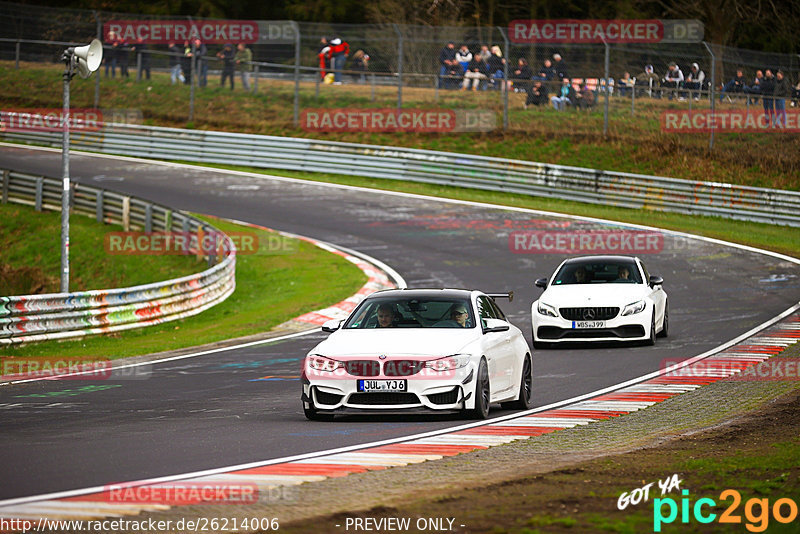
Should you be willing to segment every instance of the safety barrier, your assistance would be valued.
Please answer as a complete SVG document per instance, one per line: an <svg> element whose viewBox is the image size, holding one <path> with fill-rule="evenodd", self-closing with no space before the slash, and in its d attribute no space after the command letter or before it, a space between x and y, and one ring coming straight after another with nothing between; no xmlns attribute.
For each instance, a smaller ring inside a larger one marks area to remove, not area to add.
<svg viewBox="0 0 800 534"><path fill-rule="evenodd" d="M375 177L514 193L624 207L705 215L783 225L800 226L800 192L661 177L427 150L294 138L145 126L110 124L97 131L84 131L74 134L71 141L73 148L105 153L163 159ZM56 146L61 145L61 134L48 132L7 132L2 135L7 139Z"/></svg>
<svg viewBox="0 0 800 534"><path fill-rule="evenodd" d="M192 245L187 252L207 257L209 268L199 273L175 279L132 287L67 293L0 297L0 345L5 345L119 331L151 325L195 315L225 300L235 289L235 246L229 238L209 224L187 214L153 203L74 182L70 192L72 211L92 216L100 222L122 224L124 231L139 230L146 232L180 232ZM61 210L61 181L2 169L2 201L31 205L38 211L44 209ZM189 235L198 235L199 243Z"/></svg>

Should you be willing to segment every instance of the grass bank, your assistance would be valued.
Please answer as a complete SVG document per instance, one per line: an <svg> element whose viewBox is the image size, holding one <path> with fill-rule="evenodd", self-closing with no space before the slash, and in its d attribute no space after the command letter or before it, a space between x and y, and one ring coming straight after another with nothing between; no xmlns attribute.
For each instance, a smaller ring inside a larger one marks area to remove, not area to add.
<svg viewBox="0 0 800 534"><path fill-rule="evenodd" d="M154 72L152 80L137 82L133 79L101 79L100 106L105 109L122 108L142 111L145 124L301 137L432 149L698 180L699 179L787 189L800 189L800 136L793 133L740 134L717 134L713 151L709 151L708 134L661 132L661 114L667 110L709 107L709 102L680 102L645 98L637 99L634 115L628 98L614 97L610 107L608 138L603 137L603 113L600 105L590 113L570 111L562 113L549 109L522 110L524 94L510 94L509 131L498 130L488 133L311 133L293 126L293 82L261 79L257 94L220 88L217 79L211 77L207 88L196 90L194 122L189 123L189 86L171 85L167 74ZM25 63L16 71L12 62L0 62L0 78L8 81L0 99L3 108L57 108L61 106L60 66ZM397 88L364 85L320 86L305 82L301 84L300 108L394 108L397 103ZM403 94L405 108L439 108L494 109L500 122L502 104L500 92L435 91L431 88L404 87ZM73 107L93 107L95 82L76 79L70 90ZM718 105L722 110L744 105L726 103Z"/></svg>
<svg viewBox="0 0 800 534"><path fill-rule="evenodd" d="M278 253L261 252L237 257L237 286L235 292L224 302L194 317L131 331L67 341L38 343L0 349L0 356L100 356L113 359L187 347L268 331L275 326L298 315L339 301L356 292L366 282L366 276L354 265L342 258L303 241L288 240ZM112 225L102 225L87 217L73 215L71 219L72 235L73 289L116 287L163 280L197 272L204 268L205 263L181 256L112 256L105 253L103 238L106 232L122 230ZM46 280L58 288L58 230L60 226L60 213L36 213L28 207L3 206L0 210L0 249L7 272L26 271L36 272L36 280ZM208 221L223 231L254 232L266 242L272 233L213 219ZM10 278L23 293L26 286L17 276ZM56 236L50 244L44 236ZM322 285L317 282L323 277L328 281ZM7 250L5 244L13 245Z"/></svg>

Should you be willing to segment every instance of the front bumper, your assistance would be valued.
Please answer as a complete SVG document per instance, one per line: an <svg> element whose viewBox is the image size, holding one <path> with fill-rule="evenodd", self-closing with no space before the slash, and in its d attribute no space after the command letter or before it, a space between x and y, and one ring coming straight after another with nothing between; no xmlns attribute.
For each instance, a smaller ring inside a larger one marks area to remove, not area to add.
<svg viewBox="0 0 800 534"><path fill-rule="evenodd" d="M649 339L651 322L652 308L649 304L641 313L625 316L617 316L611 319L605 320L602 328L575 328L575 322L559 317L544 316L533 309L532 329L534 341L546 343L604 341L640 341Z"/></svg>

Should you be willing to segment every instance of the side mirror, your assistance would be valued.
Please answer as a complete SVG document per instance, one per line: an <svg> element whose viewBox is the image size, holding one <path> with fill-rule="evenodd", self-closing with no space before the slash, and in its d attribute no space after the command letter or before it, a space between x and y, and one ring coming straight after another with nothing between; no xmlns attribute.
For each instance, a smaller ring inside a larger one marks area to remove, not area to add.
<svg viewBox="0 0 800 534"><path fill-rule="evenodd" d="M548 280L547 278L540 278L535 281L535 286L544 289L546 289Z"/></svg>
<svg viewBox="0 0 800 534"><path fill-rule="evenodd" d="M334 332L340 328L342 321L334 319L325 322L321 327L322 331L330 333Z"/></svg>
<svg viewBox="0 0 800 534"><path fill-rule="evenodd" d="M649 278L649 283L650 287L653 287L657 285L662 285L663 283L663 278L659 276L651 275Z"/></svg>
<svg viewBox="0 0 800 534"><path fill-rule="evenodd" d="M509 324L499 319L486 319L482 321L483 326L482 330L484 334L494 332L501 332L508 331L510 328Z"/></svg>

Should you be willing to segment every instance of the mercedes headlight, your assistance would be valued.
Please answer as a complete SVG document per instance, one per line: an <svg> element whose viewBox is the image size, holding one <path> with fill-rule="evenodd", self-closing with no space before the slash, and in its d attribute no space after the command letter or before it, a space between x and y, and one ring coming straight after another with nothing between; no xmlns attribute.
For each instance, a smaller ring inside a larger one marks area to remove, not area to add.
<svg viewBox="0 0 800 534"><path fill-rule="evenodd" d="M621 315L626 316L636 314L641 312L645 309L646 305L645 300L642 300L629 304L625 306Z"/></svg>
<svg viewBox="0 0 800 534"><path fill-rule="evenodd" d="M559 317L555 309L555 308L540 301L537 306L537 310L540 315L555 317Z"/></svg>

